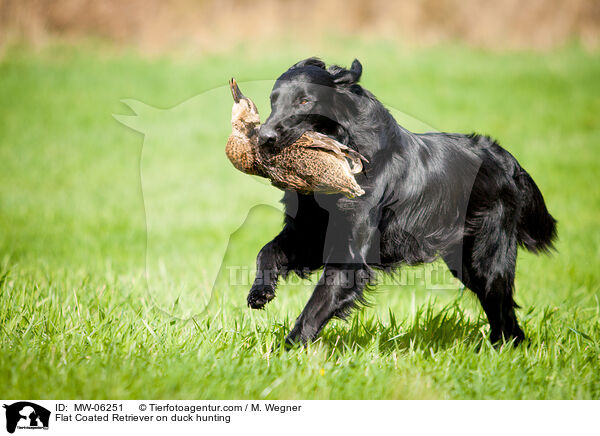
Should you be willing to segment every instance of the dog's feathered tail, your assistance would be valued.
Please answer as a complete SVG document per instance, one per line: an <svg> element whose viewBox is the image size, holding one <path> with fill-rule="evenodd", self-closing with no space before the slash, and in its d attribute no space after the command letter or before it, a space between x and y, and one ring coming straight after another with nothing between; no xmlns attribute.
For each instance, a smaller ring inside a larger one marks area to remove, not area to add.
<svg viewBox="0 0 600 436"><path fill-rule="evenodd" d="M521 213L517 227L517 235L519 243L528 250L534 253L538 253L543 252L547 253L554 249L553 243L557 235L556 220L550 215L541 192L531 177L526 171L522 170L521 174L516 179L521 189L522 197L522 204Z"/></svg>

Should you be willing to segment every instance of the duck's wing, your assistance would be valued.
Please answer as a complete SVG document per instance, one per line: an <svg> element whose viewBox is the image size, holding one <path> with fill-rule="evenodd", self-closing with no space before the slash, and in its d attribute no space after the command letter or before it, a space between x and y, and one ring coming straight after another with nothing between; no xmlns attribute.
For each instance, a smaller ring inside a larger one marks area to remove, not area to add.
<svg viewBox="0 0 600 436"><path fill-rule="evenodd" d="M356 151L326 135L320 133L318 132L310 131L304 133L295 143L297 146L309 148L317 148L334 154L341 159L349 159L351 162L351 172L354 174L361 172L363 168L363 162L369 162L366 158Z"/></svg>

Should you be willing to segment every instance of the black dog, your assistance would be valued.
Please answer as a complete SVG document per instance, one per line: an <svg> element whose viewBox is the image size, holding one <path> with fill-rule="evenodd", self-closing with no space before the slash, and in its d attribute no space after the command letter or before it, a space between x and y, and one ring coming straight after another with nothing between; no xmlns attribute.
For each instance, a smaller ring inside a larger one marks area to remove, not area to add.
<svg viewBox="0 0 600 436"><path fill-rule="evenodd" d="M272 153L290 144L305 131L312 130L329 135L360 152L369 162L357 180L367 194L351 200L340 195L301 195L287 190L282 200L286 209L285 225L282 231L259 252L257 259L257 277L248 296L248 305L260 309L274 297L278 278L292 271L300 275L324 267L323 275L285 342L292 343L312 341L332 317L345 317L363 298L363 290L373 277L373 269L389 271L402 264L430 262L440 255L456 277L477 295L490 322L492 342L512 338L519 343L525 337L517 321L513 296L517 248L520 244L532 252L549 251L556 234L556 222L548 211L538 187L513 156L487 136L440 133L414 134L402 128L372 94L357 84L362 72L362 65L356 59L349 70L336 66L327 67L318 58L309 58L294 65L277 80L271 94L271 113L259 132L260 151Z"/></svg>

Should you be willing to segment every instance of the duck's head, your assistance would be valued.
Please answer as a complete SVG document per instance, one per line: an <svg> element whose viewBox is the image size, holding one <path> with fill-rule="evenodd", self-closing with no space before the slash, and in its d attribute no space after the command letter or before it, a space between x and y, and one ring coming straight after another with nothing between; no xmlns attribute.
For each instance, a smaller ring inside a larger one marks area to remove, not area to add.
<svg viewBox="0 0 600 436"><path fill-rule="evenodd" d="M237 84L236 80L233 77L229 82L230 87L234 102L232 109L232 126L239 129L244 130L258 126L260 124L260 120L258 110L253 101L243 95Z"/></svg>

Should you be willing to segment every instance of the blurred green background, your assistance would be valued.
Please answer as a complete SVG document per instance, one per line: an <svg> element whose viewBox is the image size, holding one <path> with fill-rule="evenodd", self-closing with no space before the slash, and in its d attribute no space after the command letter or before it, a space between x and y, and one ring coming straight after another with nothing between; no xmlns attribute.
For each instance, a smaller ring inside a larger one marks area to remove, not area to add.
<svg viewBox="0 0 600 436"><path fill-rule="evenodd" d="M148 8L72 0L56 2L1 2L0 12L2 47L0 66L0 371L6 398L594 398L600 397L600 272L600 189L596 180L599 173L600 102L597 3L582 1L558 14L543 2L521 7L507 1L494 6L460 6L455 2L412 2L389 9L352 1L343 16L327 27L322 21L333 6L239 2L223 3L176 1ZM244 307L249 284L232 283L225 264L252 270L257 251L281 229L280 191L235 171L224 155L232 101L225 86L231 75L243 82L265 118L268 114L268 83L295 62L313 54L345 66L358 57L364 66L362 84L384 102L408 129L487 133L498 139L534 177L559 223L558 253L546 258L520 252L516 288L520 319L531 342L529 346L492 348L486 340L488 326L474 297L458 288L434 292L418 279L400 286L382 285L370 296L375 306L361 310L347 322L333 321L310 348L285 353L273 348L289 329L310 294L310 286L290 279L265 311L254 312ZM148 274L147 259L160 273L158 282Z"/></svg>

